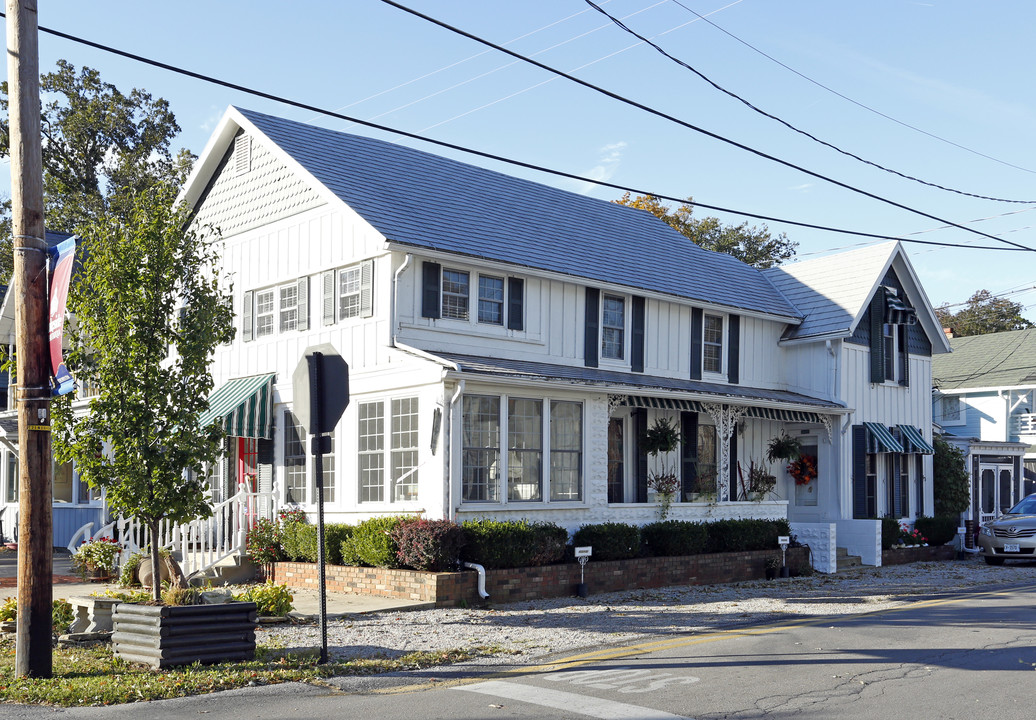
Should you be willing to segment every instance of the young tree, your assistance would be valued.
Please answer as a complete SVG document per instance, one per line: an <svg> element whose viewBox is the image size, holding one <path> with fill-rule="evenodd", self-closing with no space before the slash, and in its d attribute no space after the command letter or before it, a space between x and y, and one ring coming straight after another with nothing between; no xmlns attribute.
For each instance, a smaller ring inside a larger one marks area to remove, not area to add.
<svg viewBox="0 0 1036 720"><path fill-rule="evenodd" d="M951 445L940 436L935 436L933 444L935 451L933 462L933 484L935 516L957 516L968 508L970 501L970 480L963 452L958 448Z"/></svg>
<svg viewBox="0 0 1036 720"><path fill-rule="evenodd" d="M113 85L102 81L98 71L85 67L79 71L65 60L58 60L56 71L41 75L40 88L44 101L41 108L42 144L47 229L72 233L103 212L125 212L130 208L118 207L126 191L143 192L160 183L182 184L194 157L184 149L174 156L169 145L180 129L166 101L137 88L125 94ZM0 205L0 283L9 277L11 269L9 201ZM7 157L9 150L7 82L0 84L0 158Z"/></svg>
<svg viewBox="0 0 1036 720"><path fill-rule="evenodd" d="M104 212L85 230L82 269L73 280L67 307L75 321L69 324L70 349L66 354L67 364L81 386L88 383L99 390L84 410L74 409L69 394L53 402L56 456L62 462L73 461L89 485L106 489L107 504L114 510L137 517L150 531L152 564L157 579L159 566L158 529L160 520L186 521L210 513L203 493L202 464L216 459L223 431L217 422L205 428L198 424L212 386L209 364L215 348L234 339L233 313L228 279L221 276L212 239L189 227L189 213L173 206L174 193L169 186L160 185L119 199L127 210L123 213ZM160 599L160 583L154 582L154 598Z"/></svg>
<svg viewBox="0 0 1036 720"><path fill-rule="evenodd" d="M626 193L614 203L648 211L705 249L729 254L750 265L760 268L773 267L793 257L798 244L789 240L784 233L773 237L765 225L760 228L750 227L746 222L736 226L723 224L715 217L693 218L693 202L689 197L686 203L672 210L653 195L644 195L631 198L630 193Z"/></svg>
<svg viewBox="0 0 1036 720"><path fill-rule="evenodd" d="M951 313L947 304L935 309L936 314L943 326L952 328L955 336L962 337L1032 328L1034 324L1021 316L1022 305L995 295L984 289L976 292L971 296L963 308L956 313Z"/></svg>

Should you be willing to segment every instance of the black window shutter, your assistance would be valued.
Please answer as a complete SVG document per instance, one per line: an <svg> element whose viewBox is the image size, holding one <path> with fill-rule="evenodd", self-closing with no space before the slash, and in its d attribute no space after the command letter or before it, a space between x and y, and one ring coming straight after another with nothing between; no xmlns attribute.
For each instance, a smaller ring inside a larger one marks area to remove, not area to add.
<svg viewBox="0 0 1036 720"><path fill-rule="evenodd" d="M909 386L909 363L908 332L907 333L908 326L899 324L896 328L898 338L900 355L899 359L901 372L900 375L899 384L905 387Z"/></svg>
<svg viewBox="0 0 1036 720"><path fill-rule="evenodd" d="M599 317L600 289L587 287L585 291L585 321L584 344L584 363L586 367L598 367Z"/></svg>
<svg viewBox="0 0 1036 720"><path fill-rule="evenodd" d="M740 381L740 362L739 358L740 352L740 316L735 314L728 315L728 357L727 362L728 378L728 382L732 384L738 384Z"/></svg>
<svg viewBox="0 0 1036 720"><path fill-rule="evenodd" d="M422 271L422 316L429 318L441 318L440 298L441 266L437 263L424 261Z"/></svg>
<svg viewBox="0 0 1036 720"><path fill-rule="evenodd" d="M524 330L524 280L520 278L508 277L508 308L507 327L512 330L516 330L520 331Z"/></svg>
<svg viewBox="0 0 1036 720"><path fill-rule="evenodd" d="M900 470L900 456L897 454L891 454L888 468L893 474L891 486L893 494L892 513L894 517L899 518L904 516L905 512L902 506L902 478Z"/></svg>
<svg viewBox="0 0 1036 720"><path fill-rule="evenodd" d="M274 480L274 443L272 439L260 438L257 441L257 459L258 481L259 485L256 489L262 492L272 492Z"/></svg>
<svg viewBox="0 0 1036 720"><path fill-rule="evenodd" d="M918 454L914 456L915 458L915 465L916 469L915 476L915 484L917 492L917 515L922 516L927 515L925 500L923 465L923 455Z"/></svg>
<svg viewBox="0 0 1036 720"><path fill-rule="evenodd" d="M695 380L700 380L702 376L703 309L699 308L692 308L691 325L691 341L690 354L691 358L690 369L690 379Z"/></svg>
<svg viewBox="0 0 1036 720"><path fill-rule="evenodd" d="M646 503L647 499L648 456L643 447L643 439L647 432L647 411L643 409L637 409L631 413L634 437L634 443L636 461L635 484L635 502Z"/></svg>
<svg viewBox="0 0 1036 720"><path fill-rule="evenodd" d="M736 425L734 431L731 435L729 442L729 462L730 464L728 477L729 487L729 491L727 497L732 500L736 499L738 496L737 450L738 444Z"/></svg>
<svg viewBox="0 0 1036 720"><path fill-rule="evenodd" d="M636 372L644 372L645 360L645 334L646 312L646 299L641 296L632 296L632 323L631 346L631 371Z"/></svg>
<svg viewBox="0 0 1036 720"><path fill-rule="evenodd" d="M870 303L870 383L883 383L885 379L884 346L884 337L883 328L884 322L885 294L883 288L878 288Z"/></svg>
<svg viewBox="0 0 1036 720"><path fill-rule="evenodd" d="M867 440L866 429L863 425L853 425L852 430L852 472L853 494L853 519L865 519L869 517L867 505L866 451Z"/></svg>
<svg viewBox="0 0 1036 720"><path fill-rule="evenodd" d="M690 411L681 411L681 432L683 441L681 447L681 469L682 489L685 494L695 492L696 476L698 424L698 413Z"/></svg>

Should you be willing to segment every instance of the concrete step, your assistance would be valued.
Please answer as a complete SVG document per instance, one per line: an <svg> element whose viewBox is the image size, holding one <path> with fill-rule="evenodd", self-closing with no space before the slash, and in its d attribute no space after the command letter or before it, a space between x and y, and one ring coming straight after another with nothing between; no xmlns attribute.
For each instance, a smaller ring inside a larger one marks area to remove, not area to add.
<svg viewBox="0 0 1036 720"><path fill-rule="evenodd" d="M836 572L841 572L851 568L859 567L863 564L861 556L849 555L846 548L836 547Z"/></svg>
<svg viewBox="0 0 1036 720"><path fill-rule="evenodd" d="M249 557L245 556L232 556L222 560L212 567L204 571L190 576L189 583L195 587L219 586L244 583L254 579L257 570Z"/></svg>

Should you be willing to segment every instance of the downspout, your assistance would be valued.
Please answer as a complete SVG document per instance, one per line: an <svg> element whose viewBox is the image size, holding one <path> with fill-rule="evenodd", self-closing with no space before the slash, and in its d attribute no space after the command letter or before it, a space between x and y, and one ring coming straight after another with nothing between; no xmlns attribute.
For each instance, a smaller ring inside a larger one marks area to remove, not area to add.
<svg viewBox="0 0 1036 720"><path fill-rule="evenodd" d="M390 347L396 347L396 338L398 326L396 315L398 304L398 297L397 299L399 278L409 265L412 258L412 253L407 253L403 262L399 268L394 272L391 297L390 320L391 324Z"/></svg>
<svg viewBox="0 0 1036 720"><path fill-rule="evenodd" d="M825 341L825 347L831 359L832 370L829 374L830 379L829 398L833 400L837 398L839 378L839 372L840 368L832 341L829 339Z"/></svg>
<svg viewBox="0 0 1036 720"><path fill-rule="evenodd" d="M463 566L467 568L475 570L478 574L478 591L481 598L484 599L489 597L489 593L485 590L486 580L486 574L484 566L476 563L464 562Z"/></svg>
<svg viewBox="0 0 1036 720"><path fill-rule="evenodd" d="M1010 391L998 390L997 392L997 396L1004 401L1005 414L1003 421L1003 435L1002 440L1006 442L1009 441L1010 435L1011 403L1010 396Z"/></svg>
<svg viewBox="0 0 1036 720"><path fill-rule="evenodd" d="M446 466L447 470L446 475L448 491L447 496L448 507L447 512L448 520L456 521L456 506L454 502L454 485L452 475L452 461L453 411L465 388L465 380L461 379L458 383L454 394L450 400L446 422L446 441L445 446Z"/></svg>

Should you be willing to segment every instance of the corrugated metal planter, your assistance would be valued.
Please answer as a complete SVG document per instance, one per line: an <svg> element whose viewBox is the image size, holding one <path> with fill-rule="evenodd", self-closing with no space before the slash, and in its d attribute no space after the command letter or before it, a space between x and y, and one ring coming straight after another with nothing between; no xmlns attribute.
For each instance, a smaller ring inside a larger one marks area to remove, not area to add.
<svg viewBox="0 0 1036 720"><path fill-rule="evenodd" d="M127 661L145 663L155 669L198 662L211 663L254 659L255 647L256 603L236 602L209 605L177 606L162 605L158 606L124 603L116 606L113 612L113 626L112 645L116 654Z"/></svg>

